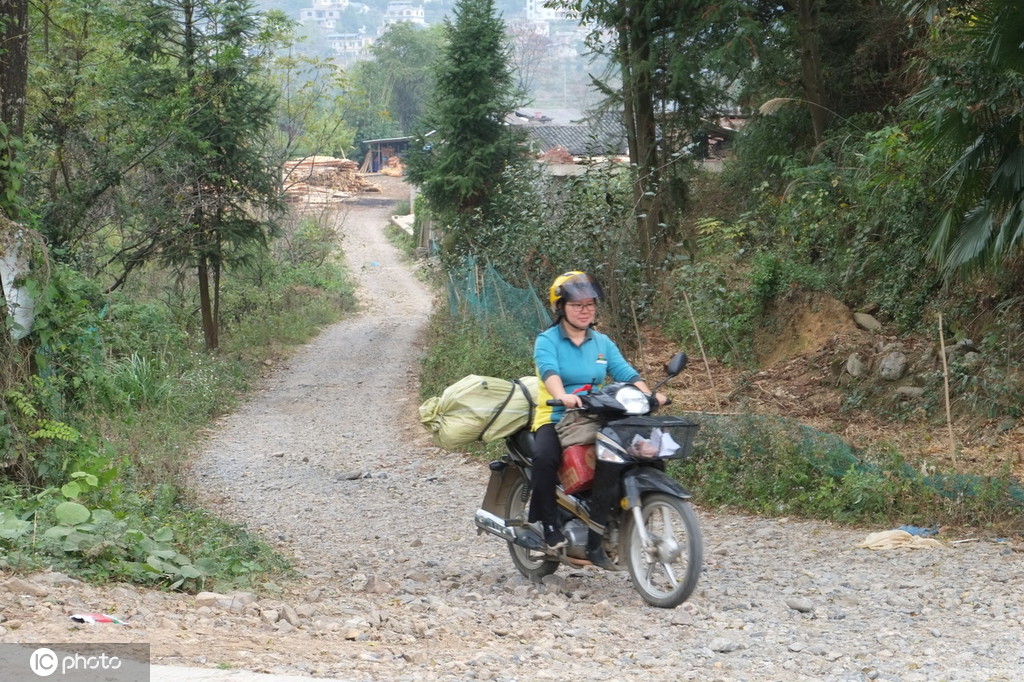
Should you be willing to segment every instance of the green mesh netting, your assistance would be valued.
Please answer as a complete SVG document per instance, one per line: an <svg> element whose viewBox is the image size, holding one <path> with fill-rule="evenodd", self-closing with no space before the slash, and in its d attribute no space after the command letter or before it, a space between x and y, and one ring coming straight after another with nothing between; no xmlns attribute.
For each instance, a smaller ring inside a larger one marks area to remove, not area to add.
<svg viewBox="0 0 1024 682"><path fill-rule="evenodd" d="M490 264L482 265L473 258L469 258L461 269L450 273L447 288L449 304L453 317L473 315L479 324L501 330L502 334L520 337L509 341L530 349L537 334L551 324L551 317L533 286L525 289L516 287L504 280Z"/></svg>

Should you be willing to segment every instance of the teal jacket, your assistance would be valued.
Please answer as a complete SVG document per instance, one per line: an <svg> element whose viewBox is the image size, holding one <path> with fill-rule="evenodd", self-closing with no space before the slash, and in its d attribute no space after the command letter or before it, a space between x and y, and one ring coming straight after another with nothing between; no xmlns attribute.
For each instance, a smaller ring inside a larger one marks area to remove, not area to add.
<svg viewBox="0 0 1024 682"><path fill-rule="evenodd" d="M552 397L543 382L552 375L559 375L567 392L571 393L588 384L596 388L604 384L609 376L614 381L634 382L640 379L638 372L627 362L614 342L608 336L593 329L588 330L582 344L578 347L566 335L562 325L557 323L537 336L534 346L534 360L540 383L539 400L532 427L533 431L544 424L559 421L564 413L564 408L545 405Z"/></svg>

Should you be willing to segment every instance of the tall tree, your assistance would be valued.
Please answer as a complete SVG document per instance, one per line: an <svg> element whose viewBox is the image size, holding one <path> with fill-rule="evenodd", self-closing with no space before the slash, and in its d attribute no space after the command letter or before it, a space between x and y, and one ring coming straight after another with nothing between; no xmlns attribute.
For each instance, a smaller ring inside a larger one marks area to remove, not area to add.
<svg viewBox="0 0 1024 682"><path fill-rule="evenodd" d="M164 142L144 128L146 106L131 99L122 85L126 77L124 53L119 45L119 27L128 22L121 9L105 1L83 4L48 0L35 5L31 49L33 57L28 125L33 133L30 162L34 172L29 175L27 188L42 231L58 257L76 263L90 274L99 274L104 256L91 247L107 239L99 235L132 214L130 197L119 193L129 173Z"/></svg>
<svg viewBox="0 0 1024 682"><path fill-rule="evenodd" d="M533 93L537 77L545 60L554 57L552 48L553 44L549 37L539 32L535 24L524 22L512 25L510 35L512 43L512 57L519 88L524 94L529 95Z"/></svg>
<svg viewBox="0 0 1024 682"><path fill-rule="evenodd" d="M758 22L763 39L759 43L757 55L743 75L743 103L757 107L775 98L768 111L786 101L798 103L806 109L814 147L820 146L834 122L861 113L882 111L899 103L907 91L905 60L914 50L911 43L914 31L908 31L906 18L897 3L874 0L850 0L840 3L817 0L747 0L751 18ZM793 141L802 146L807 136L801 134Z"/></svg>
<svg viewBox="0 0 1024 682"><path fill-rule="evenodd" d="M411 133L423 112L433 87L433 80L430 68L438 57L442 36L436 28L419 29L409 22L399 22L391 26L370 49L374 59L374 70L382 80L379 92L383 98L381 103L397 122L403 134Z"/></svg>
<svg viewBox="0 0 1024 682"><path fill-rule="evenodd" d="M173 230L158 235L160 257L173 264L195 269L204 337L208 349L218 347L220 275L224 266L245 257L250 249L264 247L275 226L269 219L279 207L278 159L267 156L265 142L274 121L275 94L263 78L264 61L268 56L258 16L249 0L150 0L134 47L141 66L135 85L139 96L161 100L169 141L165 150L147 166L178 223Z"/></svg>
<svg viewBox="0 0 1024 682"><path fill-rule="evenodd" d="M424 29L416 27L408 22L400 22L392 25L371 48L373 59L360 61L353 65L349 73L350 81L343 115L357 130L357 139L361 140L412 134L427 105L433 88L433 66L439 55L443 36L441 24Z"/></svg>
<svg viewBox="0 0 1024 682"><path fill-rule="evenodd" d="M348 100L342 94L345 89L344 74L336 64L329 60L295 55L289 48L288 53L277 56L274 61L271 83L280 92L277 107L276 146L282 150L284 157L319 155L344 156L354 143L355 130L337 113L347 105Z"/></svg>
<svg viewBox="0 0 1024 682"><path fill-rule="evenodd" d="M797 17L800 72L800 80L803 90L803 98L807 103L813 129L815 144L819 145L823 142L830 115L830 108L826 107L822 68L820 21L820 0L792 0L782 5L789 11L795 13Z"/></svg>
<svg viewBox="0 0 1024 682"><path fill-rule="evenodd" d="M505 39L504 23L495 13L493 0L458 0L454 8L454 21L446 20L444 27L446 42L435 69L435 86L423 120L418 151L409 155L408 176L418 186L432 208L448 223L478 211L485 215L490 194L498 187L504 169L522 158L523 152L518 136L503 120L515 107L519 95L510 66L510 52ZM464 246L472 241L472 234L463 234L456 240Z"/></svg>
<svg viewBox="0 0 1024 682"><path fill-rule="evenodd" d="M595 84L608 96L608 105L621 110L633 173L633 192L637 237L643 246L645 263L652 268L659 260L662 249L668 244L676 213L683 205L687 191L681 151L691 143L703 120L715 115L725 99L725 89L736 67L732 57L738 46L746 50L748 27L741 20L745 8L742 0L711 3L706 0L550 0L553 5L574 11L585 25L592 27L587 43L593 51L612 57L617 78L595 79Z"/></svg>

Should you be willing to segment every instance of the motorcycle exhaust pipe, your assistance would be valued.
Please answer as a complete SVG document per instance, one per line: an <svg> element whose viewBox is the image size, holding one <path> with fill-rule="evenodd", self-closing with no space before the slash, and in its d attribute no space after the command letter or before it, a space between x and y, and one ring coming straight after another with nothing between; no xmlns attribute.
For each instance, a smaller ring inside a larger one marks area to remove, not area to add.
<svg viewBox="0 0 1024 682"><path fill-rule="evenodd" d="M479 531L485 531L512 543L532 550L543 551L545 547L541 538L530 529L522 526L509 526L506 519L497 516L483 509L478 509L474 516L474 520Z"/></svg>

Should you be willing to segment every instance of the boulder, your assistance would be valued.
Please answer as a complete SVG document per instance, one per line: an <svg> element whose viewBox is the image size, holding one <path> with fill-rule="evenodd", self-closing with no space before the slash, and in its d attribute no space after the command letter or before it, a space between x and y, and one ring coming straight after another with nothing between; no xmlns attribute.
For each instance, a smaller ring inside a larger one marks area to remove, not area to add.
<svg viewBox="0 0 1024 682"><path fill-rule="evenodd" d="M878 371L880 378L889 381L896 381L903 377L906 371L908 364L908 359L904 353L898 351L889 353L883 357L879 365Z"/></svg>
<svg viewBox="0 0 1024 682"><path fill-rule="evenodd" d="M857 312L853 314L854 320L858 327L865 330L873 332L881 331L882 327L881 323L876 318L871 315L866 313Z"/></svg>

